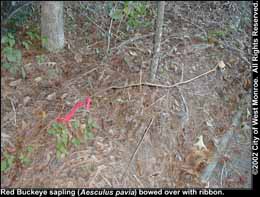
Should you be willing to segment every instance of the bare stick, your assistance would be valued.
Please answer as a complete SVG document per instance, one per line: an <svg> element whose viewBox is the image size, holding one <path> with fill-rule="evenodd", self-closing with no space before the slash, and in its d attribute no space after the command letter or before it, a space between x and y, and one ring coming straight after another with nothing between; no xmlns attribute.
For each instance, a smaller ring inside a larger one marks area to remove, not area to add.
<svg viewBox="0 0 260 197"><path fill-rule="evenodd" d="M13 99L8 97L7 98L9 99L12 106L12 107L14 114L14 126L16 126L17 119L16 118L16 110L15 106L13 102Z"/></svg>
<svg viewBox="0 0 260 197"><path fill-rule="evenodd" d="M111 20L108 34L108 40L107 51L107 55L109 52L110 45L111 33L112 25L113 21L113 17L111 17ZM117 3L113 9L113 13L116 9L117 5Z"/></svg>
<svg viewBox="0 0 260 197"><path fill-rule="evenodd" d="M182 121L181 120L182 129L185 129L185 124L188 122L189 118L189 111L187 103L185 99L181 90L181 88L177 87L180 93L182 100L183 104L183 108L181 113L179 113ZM182 69L181 78L180 82L182 82L184 77L184 67L182 63Z"/></svg>
<svg viewBox="0 0 260 197"><path fill-rule="evenodd" d="M225 151L228 146L230 140L234 133L234 128L236 128L240 123L240 119L242 115L242 113L243 112L239 111L234 115L232 122L232 124L229 130L224 134L220 140L220 144L218 144L217 149L212 158L212 162L209 163L207 167L203 170L201 177L201 181L204 182L210 181L209 180L215 168L216 167L220 157Z"/></svg>
<svg viewBox="0 0 260 197"><path fill-rule="evenodd" d="M138 36L131 38L130 39L123 42L119 45L117 46L112 48L111 50L113 50L117 49L117 50L121 48L121 47L137 40L152 36L154 33L151 33L149 34Z"/></svg>
<svg viewBox="0 0 260 197"><path fill-rule="evenodd" d="M150 128L153 122L154 118L152 118L149 123L144 132L135 150L131 157L126 169L122 176L120 180L120 182L122 182L129 168L129 167L131 164L135 156L138 151L141 144L147 132Z"/></svg>
<svg viewBox="0 0 260 197"><path fill-rule="evenodd" d="M177 83L170 85L156 84L147 82L137 83L132 84L123 86L111 86L98 92L91 96L93 97L98 95L109 90L114 89L121 89L133 87L142 86L158 87L163 88L170 88L177 87L177 86L185 84L195 80L201 77L211 73L215 71L217 69L218 65L212 69L206 72L191 79L185 81L181 81Z"/></svg>
<svg viewBox="0 0 260 197"><path fill-rule="evenodd" d="M132 84L124 86L112 86L108 88L110 89L120 89L132 87L141 86L139 85L154 87L168 88L172 88L180 85L188 83L197 79L210 73L215 71L217 67L217 66L212 69L206 72L191 79L185 81L181 81L177 83L170 85L157 84L146 82Z"/></svg>

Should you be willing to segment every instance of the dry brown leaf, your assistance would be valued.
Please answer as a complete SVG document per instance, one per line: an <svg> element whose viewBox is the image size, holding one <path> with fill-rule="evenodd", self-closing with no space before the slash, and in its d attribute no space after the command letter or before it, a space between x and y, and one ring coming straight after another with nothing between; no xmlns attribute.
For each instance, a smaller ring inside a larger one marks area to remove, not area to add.
<svg viewBox="0 0 260 197"><path fill-rule="evenodd" d="M224 70L226 66L224 62L222 61L220 61L220 63L219 61L217 66L221 69L223 70L223 68Z"/></svg>
<svg viewBox="0 0 260 197"><path fill-rule="evenodd" d="M57 99L56 98L56 92L52 92L54 93L48 95L46 99L50 101Z"/></svg>
<svg viewBox="0 0 260 197"><path fill-rule="evenodd" d="M251 87L251 81L249 79L245 79L243 83L243 88L248 91Z"/></svg>

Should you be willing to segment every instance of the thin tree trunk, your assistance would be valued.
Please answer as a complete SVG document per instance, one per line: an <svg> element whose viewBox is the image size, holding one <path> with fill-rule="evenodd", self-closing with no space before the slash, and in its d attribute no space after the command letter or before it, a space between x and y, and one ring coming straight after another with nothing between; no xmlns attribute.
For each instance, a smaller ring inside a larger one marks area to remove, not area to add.
<svg viewBox="0 0 260 197"><path fill-rule="evenodd" d="M159 1L158 4L157 12L156 27L156 31L154 39L154 50L153 55L152 64L150 68L150 80L153 81L154 81L156 74L158 66L160 53L161 44L162 30L164 18L164 13L165 1Z"/></svg>
<svg viewBox="0 0 260 197"><path fill-rule="evenodd" d="M61 1L43 1L41 5L41 32L42 36L47 38L47 42L46 40L42 42L42 46L48 50L51 51L56 51L63 48L64 46L64 29L63 8L63 2Z"/></svg>

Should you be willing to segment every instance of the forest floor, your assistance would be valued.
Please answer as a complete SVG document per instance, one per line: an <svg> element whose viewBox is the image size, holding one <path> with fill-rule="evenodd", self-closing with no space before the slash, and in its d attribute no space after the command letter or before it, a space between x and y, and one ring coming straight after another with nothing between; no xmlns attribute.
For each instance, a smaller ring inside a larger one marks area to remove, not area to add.
<svg viewBox="0 0 260 197"><path fill-rule="evenodd" d="M124 21L113 21L110 27L111 20L104 8L107 2L66 2L64 11L66 47L63 51L56 53L48 53L39 47L27 50L23 49L23 65L26 72L26 79L12 75L1 67L1 162L8 157L13 158L9 169L1 173L1 187L70 187L107 187L156 187L179 188L195 187L204 188L251 188L251 77L250 64L251 28L251 13L250 2L243 7L241 2L177 2L167 2L163 30L161 56L156 80L153 84L162 84L162 86L148 84L149 70L153 48L153 27L149 26L126 32ZM70 142L66 144L67 154L57 157L57 138L49 133L57 117L65 116L78 101L82 101L89 96L92 101L90 110L81 109L76 112L71 123L64 124ZM149 5L153 13L145 19L154 22L155 6ZM110 29L112 33L109 48L107 33ZM215 68L222 62L226 69ZM22 38L24 29L22 29L16 34ZM76 137L81 140L81 144L71 140ZM166 87L181 81L184 83L171 87ZM36 60L36 56L44 57L42 62ZM204 73L200 78L194 78ZM136 86L126 87L132 84Z"/></svg>

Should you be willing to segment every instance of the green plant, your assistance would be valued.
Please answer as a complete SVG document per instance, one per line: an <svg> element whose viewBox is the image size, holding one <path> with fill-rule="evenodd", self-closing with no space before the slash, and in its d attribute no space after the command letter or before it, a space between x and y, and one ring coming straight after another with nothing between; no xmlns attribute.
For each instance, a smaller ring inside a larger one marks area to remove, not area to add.
<svg viewBox="0 0 260 197"><path fill-rule="evenodd" d="M67 128L62 124L60 123L53 123L51 127L48 131L48 132L50 135L54 135L56 138L56 154L59 159L63 157L68 154L68 151L69 137Z"/></svg>
<svg viewBox="0 0 260 197"><path fill-rule="evenodd" d="M42 36L41 39L42 44L45 45L46 45L48 41L48 37L46 36Z"/></svg>
<svg viewBox="0 0 260 197"><path fill-rule="evenodd" d="M40 64L45 62L45 56L43 55L37 55L36 58L37 63Z"/></svg>
<svg viewBox="0 0 260 197"><path fill-rule="evenodd" d="M33 43L29 40L24 40L26 41L22 41L22 44L25 49L29 50L29 49L32 44Z"/></svg>
<svg viewBox="0 0 260 197"><path fill-rule="evenodd" d="M4 68L8 70L13 74L15 75L16 73L20 71L23 73L24 71L22 65L21 67L22 59L22 55L21 51L15 48L14 49L16 42L14 35L10 33L6 34L8 35L3 36L1 40L1 44L3 45L3 64L0 65L4 67Z"/></svg>
<svg viewBox="0 0 260 197"><path fill-rule="evenodd" d="M1 162L1 172L6 172L12 168L15 157L14 156L9 154L6 152L3 153L4 158Z"/></svg>
<svg viewBox="0 0 260 197"><path fill-rule="evenodd" d="M28 165L32 162L31 161L26 155L22 154L19 156L19 159L23 165Z"/></svg>
<svg viewBox="0 0 260 197"><path fill-rule="evenodd" d="M208 38L213 38L218 39L223 38L228 34L228 30L224 29L226 30L212 30L208 32Z"/></svg>
<svg viewBox="0 0 260 197"><path fill-rule="evenodd" d="M81 144L80 139L76 138L73 138L71 142L72 142L73 145L77 147Z"/></svg>
<svg viewBox="0 0 260 197"><path fill-rule="evenodd" d="M123 19L125 16L127 23L127 30L137 28L141 26L147 26L151 24L150 22L146 21L145 22L145 18L148 14L148 4L142 3L144 2L125 1L121 7L122 8L118 8L115 10L111 8L110 11L109 16L113 19L117 21L119 21Z"/></svg>
<svg viewBox="0 0 260 197"><path fill-rule="evenodd" d="M78 147L82 142L81 138L75 137L70 138L69 131L65 125L61 123L53 123L48 131L49 134L55 136L56 138L56 155L59 159L67 155L68 153L68 149L70 144L72 144L76 147ZM83 140L85 141L94 138L94 134L92 132L94 128L98 128L97 124L90 118L88 118L85 123L86 124L80 124L80 121L76 120L72 120L71 125L71 126L74 131L72 132L78 136L83 134Z"/></svg>
<svg viewBox="0 0 260 197"><path fill-rule="evenodd" d="M27 146L23 154L22 152L19 157L20 162L24 165L29 165L31 163L31 159L29 158L29 154L32 153L33 149L34 148L30 145L28 146Z"/></svg>
<svg viewBox="0 0 260 197"><path fill-rule="evenodd" d="M85 124L86 126L83 131L84 135L84 139L86 140L95 138L94 137L94 136L92 132L94 128L98 128L98 126L94 120L93 121L90 117L86 120L86 124Z"/></svg>
<svg viewBox="0 0 260 197"><path fill-rule="evenodd" d="M39 35L36 31L29 31L25 33L30 37L31 40L40 40L41 38Z"/></svg>

